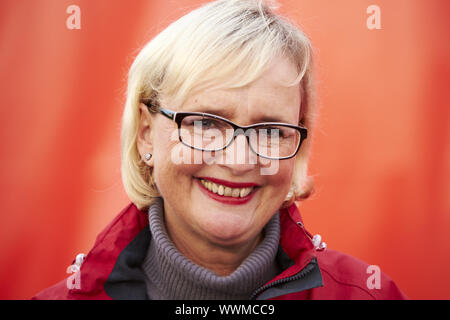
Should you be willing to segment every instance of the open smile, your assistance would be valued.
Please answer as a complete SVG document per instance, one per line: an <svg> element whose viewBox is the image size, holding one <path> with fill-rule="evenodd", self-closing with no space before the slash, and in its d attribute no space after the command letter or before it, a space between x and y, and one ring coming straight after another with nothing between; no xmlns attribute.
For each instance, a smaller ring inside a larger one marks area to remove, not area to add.
<svg viewBox="0 0 450 320"><path fill-rule="evenodd" d="M213 199L221 203L238 205L247 203L253 197L259 186L254 183L239 183L222 180L214 178L206 177L200 177L195 180L197 180L201 190L208 196Z"/></svg>

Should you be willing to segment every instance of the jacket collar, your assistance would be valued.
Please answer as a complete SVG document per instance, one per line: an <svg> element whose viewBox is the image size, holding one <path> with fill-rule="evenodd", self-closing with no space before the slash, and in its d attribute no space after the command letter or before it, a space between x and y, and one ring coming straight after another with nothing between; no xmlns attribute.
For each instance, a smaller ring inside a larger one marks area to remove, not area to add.
<svg viewBox="0 0 450 320"><path fill-rule="evenodd" d="M93 248L86 257L81 267L81 284L80 289L69 289L69 296L75 299L80 295L87 295L93 298L102 298L109 297L115 299L147 299L144 275L141 268L149 244L151 240L151 235L149 230L147 213L139 210L134 204L129 204L98 236ZM296 205L293 204L287 208L280 210L280 244L277 256L277 260L284 271L265 285L266 290L261 290L258 296L266 299L291 292L308 289L322 285L322 279L315 258L315 249L310 239L310 234L304 229L302 219ZM275 287L274 284L295 278L285 290L279 286ZM304 276L298 277L303 271L308 271ZM298 284L292 287L292 283Z"/></svg>
<svg viewBox="0 0 450 320"><path fill-rule="evenodd" d="M127 256L132 255L136 250L126 250L126 248L134 248L133 241L143 230L148 229L148 223L147 214L137 208L134 204L130 203L114 219L97 237L94 246L85 258L80 270L80 289L74 288L69 290L68 297L74 299L84 298L86 296L93 299L105 299L109 298L104 289L105 282L112 272L116 265L121 266L122 260L118 259L121 254ZM133 267L133 265L124 264L123 268Z"/></svg>
<svg viewBox="0 0 450 320"><path fill-rule="evenodd" d="M287 208L280 210L280 224L281 228L280 237L280 247L277 258L280 259L280 256L284 256L284 260L279 260L281 266L284 271L255 292L253 298L260 300L265 300L297 292L303 291L324 285L315 253L316 250L311 240L311 235L304 227L303 221L296 205L292 204Z"/></svg>

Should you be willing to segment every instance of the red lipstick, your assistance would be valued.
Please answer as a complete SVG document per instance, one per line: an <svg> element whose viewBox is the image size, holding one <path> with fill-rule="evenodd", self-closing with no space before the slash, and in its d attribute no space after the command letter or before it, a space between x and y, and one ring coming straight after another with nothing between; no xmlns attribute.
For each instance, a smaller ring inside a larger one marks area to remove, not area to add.
<svg viewBox="0 0 450 320"><path fill-rule="evenodd" d="M237 197L223 196L215 193L209 190L203 186L199 179L196 179L201 191L207 196L221 203L231 205L242 205L250 201L253 197L255 193L255 188L251 193L244 197ZM216 183L222 184L231 188L242 188L246 187L257 186L256 184L246 183L234 183L228 182L228 184L218 182L223 180L216 179L212 179L208 178L207 180ZM233 187L230 185L234 185Z"/></svg>

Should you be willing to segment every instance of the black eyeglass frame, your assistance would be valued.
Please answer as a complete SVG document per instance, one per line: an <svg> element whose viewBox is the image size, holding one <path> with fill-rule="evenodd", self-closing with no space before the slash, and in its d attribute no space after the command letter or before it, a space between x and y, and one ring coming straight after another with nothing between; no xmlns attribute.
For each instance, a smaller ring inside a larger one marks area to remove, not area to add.
<svg viewBox="0 0 450 320"><path fill-rule="evenodd" d="M159 108L158 111L163 115L176 123L178 127L179 137L180 142L189 147L196 150L210 152L221 151L227 148L235 139L239 134L243 134L246 136L249 147L254 153L260 157L272 160L283 160L292 158L297 154L303 141L307 138L307 128L285 123L275 122L268 122L258 123L247 126L240 126L225 118L213 114L198 112L176 112L163 108ZM219 149L212 150L195 147L183 141L180 133L182 121L186 116L205 116L217 119L228 123L234 130L233 136L225 146ZM300 138L296 150L291 155L283 157L277 157L277 158L261 155L253 149L249 140L249 136L247 134L247 130L259 127L263 127L267 126L282 126L296 129L300 134ZM154 112L148 104L149 111ZM237 131L242 129L243 133Z"/></svg>

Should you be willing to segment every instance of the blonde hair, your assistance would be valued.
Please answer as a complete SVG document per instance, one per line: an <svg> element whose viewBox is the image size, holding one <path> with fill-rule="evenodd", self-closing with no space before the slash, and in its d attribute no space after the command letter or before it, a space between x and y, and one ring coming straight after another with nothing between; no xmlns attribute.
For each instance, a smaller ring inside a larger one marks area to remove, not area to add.
<svg viewBox="0 0 450 320"><path fill-rule="evenodd" d="M301 91L301 113L299 124L308 128L308 138L304 142L297 156L292 186L284 205L306 198L311 193L313 186L307 175L307 167L313 117L313 105L314 96L312 66L312 49L309 40L300 29L275 12L273 6L261 0L219 0L204 5L175 21L144 46L134 61L129 71L126 103L123 116L122 131L122 177L125 189L131 201L140 209L148 207L159 194L152 177L152 169L143 162L137 148L137 136L140 115L139 104L143 102L152 105L153 111L157 110L162 96L170 97L172 105L181 105L188 95L214 86L224 88L236 88L244 86L257 79L265 70L276 56L286 55L297 65L298 77L291 85L300 83Z"/></svg>

